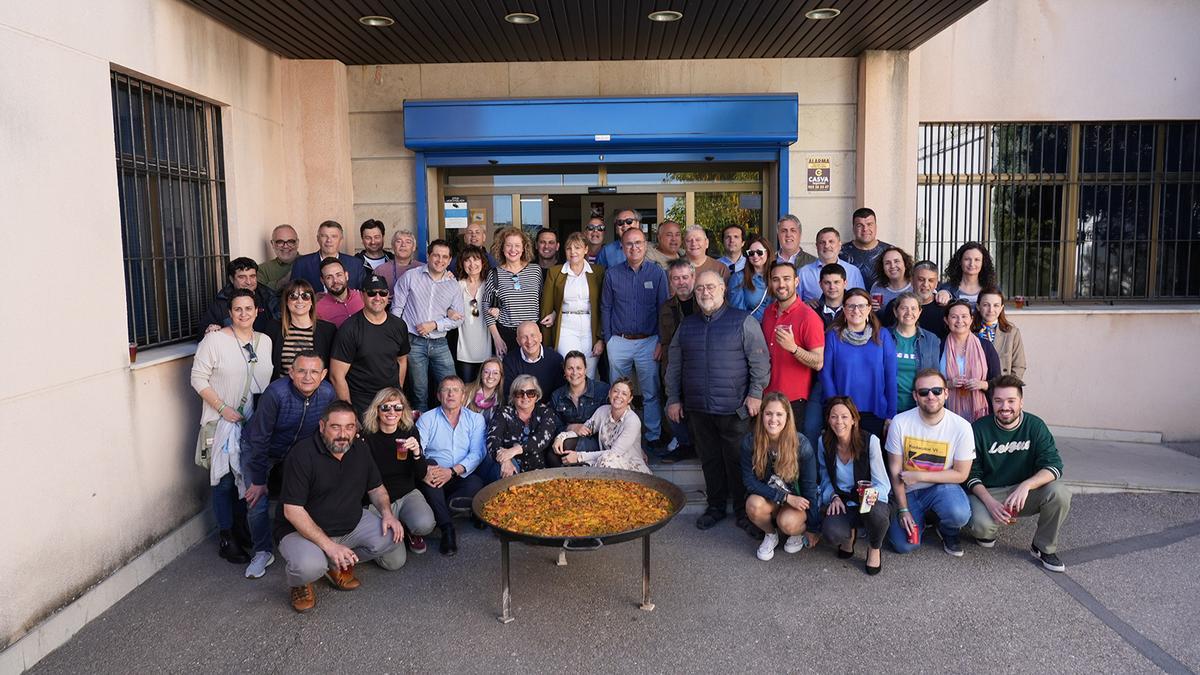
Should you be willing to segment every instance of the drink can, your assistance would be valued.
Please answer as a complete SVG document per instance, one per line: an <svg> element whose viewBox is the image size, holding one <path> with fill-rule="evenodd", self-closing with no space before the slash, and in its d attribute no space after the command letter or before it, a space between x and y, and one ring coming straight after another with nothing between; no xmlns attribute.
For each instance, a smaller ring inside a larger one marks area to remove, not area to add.
<svg viewBox="0 0 1200 675"><path fill-rule="evenodd" d="M919 545L921 532L919 527L914 524L913 529L907 533L907 539L910 544L915 545Z"/></svg>

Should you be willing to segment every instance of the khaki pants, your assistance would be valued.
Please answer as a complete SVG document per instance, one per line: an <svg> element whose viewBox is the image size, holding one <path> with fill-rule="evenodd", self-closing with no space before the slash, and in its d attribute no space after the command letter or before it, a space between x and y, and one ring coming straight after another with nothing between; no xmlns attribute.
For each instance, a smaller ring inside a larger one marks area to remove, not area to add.
<svg viewBox="0 0 1200 675"><path fill-rule="evenodd" d="M292 587L302 586L321 578L330 568L330 562L320 547L297 532L292 532L281 539L278 549L285 560L287 584ZM357 528L347 534L331 538L335 542L352 549L361 562L369 561L387 553L398 545L391 540L391 533L383 535L380 516L363 509Z"/></svg>
<svg viewBox="0 0 1200 675"><path fill-rule="evenodd" d="M1059 531L1070 509L1071 493L1058 479L1048 484L1029 492L1025 505L1018 517L1028 517L1037 515L1038 521L1033 543L1043 553L1056 553ZM971 510L971 517L965 529L970 534L978 539L996 539L1000 526L993 519L983 502L972 493L968 493ZM1015 486L987 488L988 492L995 499L1002 502L1015 490Z"/></svg>
<svg viewBox="0 0 1200 675"><path fill-rule="evenodd" d="M435 518L432 510L421 493L415 488L408 493L393 501L391 505L393 515L402 523L406 533L424 536L432 532L435 525ZM406 545L402 542L390 551L377 557L375 561L378 566L389 571L400 569L405 564L407 557ZM373 514L380 515L373 505L367 508Z"/></svg>

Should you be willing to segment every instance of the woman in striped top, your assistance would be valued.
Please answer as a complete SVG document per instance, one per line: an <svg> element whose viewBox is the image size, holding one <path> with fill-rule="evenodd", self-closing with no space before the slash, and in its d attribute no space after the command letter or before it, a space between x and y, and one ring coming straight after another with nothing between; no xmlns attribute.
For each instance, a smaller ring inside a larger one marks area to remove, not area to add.
<svg viewBox="0 0 1200 675"><path fill-rule="evenodd" d="M509 227L498 233L493 244L493 255L500 263L489 272L483 294L483 307L486 323L494 343L496 354L502 357L509 349L517 349L516 328L522 321L539 321L543 270L538 264L531 264L533 257L533 247L529 237L520 227Z"/></svg>
<svg viewBox="0 0 1200 675"><path fill-rule="evenodd" d="M332 323L317 319L313 288L307 281L298 279L290 282L282 291L281 320L273 322L268 332L273 348L272 361L275 365L271 380L287 376L296 354L308 350L316 351L328 368L336 327Z"/></svg>

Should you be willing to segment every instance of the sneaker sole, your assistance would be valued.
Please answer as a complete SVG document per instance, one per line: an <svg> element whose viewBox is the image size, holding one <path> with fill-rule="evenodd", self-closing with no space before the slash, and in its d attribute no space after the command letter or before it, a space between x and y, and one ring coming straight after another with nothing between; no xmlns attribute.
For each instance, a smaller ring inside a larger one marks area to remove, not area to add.
<svg viewBox="0 0 1200 675"><path fill-rule="evenodd" d="M262 572L256 575L247 570L244 577L251 579L257 579L265 576L266 568L270 567L275 561L274 555L271 555L268 560L268 561L264 566Z"/></svg>
<svg viewBox="0 0 1200 675"><path fill-rule="evenodd" d="M1030 548L1030 553L1045 569L1049 571L1061 573L1065 572L1065 565L1053 565L1047 562L1042 558L1040 553L1034 549Z"/></svg>
<svg viewBox="0 0 1200 675"><path fill-rule="evenodd" d="M976 540L979 546L985 548L993 548L996 544L996 540Z"/></svg>
<svg viewBox="0 0 1200 675"><path fill-rule="evenodd" d="M960 549L954 550L944 545L943 548L944 552L949 555L956 558L964 556L964 551Z"/></svg>
<svg viewBox="0 0 1200 675"><path fill-rule="evenodd" d="M769 561L774 557L775 553L773 549L770 553L764 556L761 552L756 552L756 556L759 560L764 562Z"/></svg>

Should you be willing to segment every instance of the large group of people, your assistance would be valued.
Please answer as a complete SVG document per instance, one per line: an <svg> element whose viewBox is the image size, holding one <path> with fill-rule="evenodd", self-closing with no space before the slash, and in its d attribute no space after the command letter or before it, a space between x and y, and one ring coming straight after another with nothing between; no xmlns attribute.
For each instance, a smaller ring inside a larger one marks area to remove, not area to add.
<svg viewBox="0 0 1200 675"><path fill-rule="evenodd" d="M557 231L497 230L489 251L484 225L472 221L457 243L435 238L418 261L416 236L408 229L394 232L386 251L386 224L370 219L361 225L358 255L343 254L343 227L333 220L318 225L316 251L302 256L295 228L278 225L268 240L276 257L263 263L237 257L204 317L190 382L204 402L195 460L209 470L220 555L258 579L281 553L294 609L305 612L315 604L314 581L323 576L340 591L358 587L354 564L369 560L394 571L437 530L439 553L451 557L457 550L456 515L485 527L469 510L470 499L489 482L544 468L595 466L649 473L651 464L699 457L707 506L694 524L706 531L727 517L756 540L759 560L815 548L825 538L840 558L851 558L860 535L867 543L865 572L879 574L885 541L898 554L916 549L928 531L937 534L946 553L961 557L960 532L987 548L1018 517L1038 517L1031 553L1049 570L1062 571L1056 536L1071 504L1053 437L1040 419L1022 409L1026 356L1019 329L1006 314L988 249L974 242L961 246L944 268L877 239L876 213L863 207L851 215L852 242L830 226L816 232L814 256L801 250L801 221L790 214L777 221L775 242L731 224L720 231L724 256L712 258L706 229L663 221L652 249L636 209L616 211L613 241L605 243L606 223L594 217L560 246Z"/></svg>

